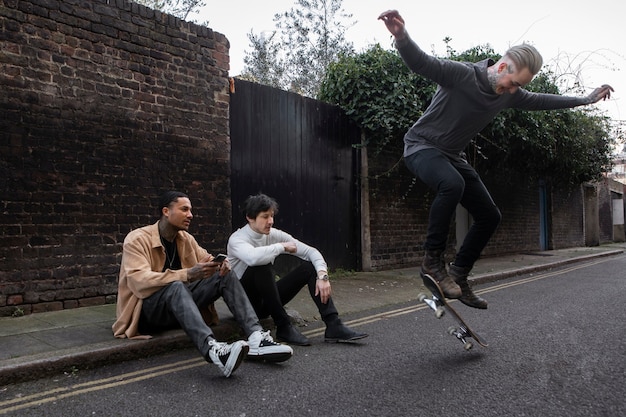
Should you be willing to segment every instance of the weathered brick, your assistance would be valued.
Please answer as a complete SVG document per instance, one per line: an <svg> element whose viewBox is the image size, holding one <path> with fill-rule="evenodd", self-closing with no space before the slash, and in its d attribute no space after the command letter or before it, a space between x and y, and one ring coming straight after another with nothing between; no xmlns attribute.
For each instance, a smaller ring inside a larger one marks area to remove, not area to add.
<svg viewBox="0 0 626 417"><path fill-rule="evenodd" d="M33 304L32 307L32 313L39 313L44 312L59 311L63 309L63 303L61 302L42 302L44 303Z"/></svg>
<svg viewBox="0 0 626 417"><path fill-rule="evenodd" d="M100 305L104 305L105 303L105 297L91 297L89 298L83 298L79 300L78 299L78 303L79 307L84 307Z"/></svg>
<svg viewBox="0 0 626 417"><path fill-rule="evenodd" d="M24 301L23 296L21 295L11 295L6 298L6 305L10 306L19 305L23 303Z"/></svg>

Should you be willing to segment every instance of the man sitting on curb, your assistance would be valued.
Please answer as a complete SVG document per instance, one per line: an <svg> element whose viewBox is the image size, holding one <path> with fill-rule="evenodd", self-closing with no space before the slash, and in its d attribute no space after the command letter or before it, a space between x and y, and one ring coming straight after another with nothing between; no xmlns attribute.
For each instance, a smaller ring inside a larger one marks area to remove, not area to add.
<svg viewBox="0 0 626 417"><path fill-rule="evenodd" d="M283 306L294 298L303 287L307 286L313 301L316 305L326 326L325 335L325 342L351 342L367 337L367 334L354 331L343 324L331 297L331 287L324 258L317 249L297 240L287 233L272 227L274 216L278 210L278 204L274 199L263 194L251 196L246 200L244 211L248 224L232 234L228 242L228 256L232 263L234 272L240 280L258 316L264 318L271 315L276 326L276 336L279 341L302 346L310 345L310 341L292 325ZM279 280L275 280L272 265L276 257L284 253L296 256L304 261L300 266L291 271Z"/></svg>
<svg viewBox="0 0 626 417"><path fill-rule="evenodd" d="M239 281L230 271L228 260L219 263L187 232L193 215L190 199L183 193L171 190L161 197L159 207L161 216L158 222L132 231L125 237L119 279L116 312L117 320L112 326L115 338L149 338L149 332L181 327L186 332L205 359L217 365L227 378L236 370L246 356L274 362L286 361L293 353L291 347L274 342L268 331L264 331ZM221 296L248 338L247 342L242 340L229 344L216 341L211 329L204 321L200 311L216 301Z"/></svg>

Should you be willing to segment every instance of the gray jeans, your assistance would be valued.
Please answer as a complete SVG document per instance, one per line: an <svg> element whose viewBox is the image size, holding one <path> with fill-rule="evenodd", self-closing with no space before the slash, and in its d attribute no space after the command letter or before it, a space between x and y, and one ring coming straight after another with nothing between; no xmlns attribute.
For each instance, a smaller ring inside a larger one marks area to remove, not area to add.
<svg viewBox="0 0 626 417"><path fill-rule="evenodd" d="M207 306L222 297L237 322L242 328L247 338L252 333L262 328L241 284L232 272L221 277L217 272L212 277L194 282L190 284L178 281L172 283L161 289L143 301L141 316L139 325L142 331L166 330L179 327L184 330L204 357L208 358L209 347L207 343L207 337L214 337L212 330L204 321L199 309Z"/></svg>

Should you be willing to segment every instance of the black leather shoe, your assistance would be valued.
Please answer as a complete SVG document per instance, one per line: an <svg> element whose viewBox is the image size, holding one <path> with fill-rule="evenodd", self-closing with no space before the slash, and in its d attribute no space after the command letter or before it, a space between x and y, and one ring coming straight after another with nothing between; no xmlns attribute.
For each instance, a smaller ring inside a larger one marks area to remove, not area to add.
<svg viewBox="0 0 626 417"><path fill-rule="evenodd" d="M301 346L308 346L312 343L293 326L290 323L289 325L281 326L277 327L276 333L276 337L278 340L289 344Z"/></svg>
<svg viewBox="0 0 626 417"><path fill-rule="evenodd" d="M339 323L328 325L325 332L325 342L334 343L349 343L369 336L365 333L360 333L352 330L339 322Z"/></svg>
<svg viewBox="0 0 626 417"><path fill-rule="evenodd" d="M460 284L462 291L462 296L458 299L460 301L468 306L479 309L487 309L488 305L487 301L474 293L467 282Z"/></svg>
<svg viewBox="0 0 626 417"><path fill-rule="evenodd" d="M458 300L460 301L468 306L479 309L487 309L488 305L487 301L474 293L471 288L468 281L468 277L471 267L459 267L453 264L450 264L450 275L459 286L461 289L462 293Z"/></svg>
<svg viewBox="0 0 626 417"><path fill-rule="evenodd" d="M426 251L421 268L421 274L424 281L426 284L426 281L423 275L428 275L434 279L438 284L446 298L455 299L460 298L462 294L462 290L448 274L446 270L443 254L443 251Z"/></svg>

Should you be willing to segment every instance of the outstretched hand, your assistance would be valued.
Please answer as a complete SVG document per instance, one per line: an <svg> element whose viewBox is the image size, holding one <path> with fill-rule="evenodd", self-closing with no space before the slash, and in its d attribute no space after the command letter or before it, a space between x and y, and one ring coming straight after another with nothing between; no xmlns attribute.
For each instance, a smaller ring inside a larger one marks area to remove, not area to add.
<svg viewBox="0 0 626 417"><path fill-rule="evenodd" d="M593 91L587 97L589 104L597 103L598 101L603 100L610 99L611 92L614 92L614 89L609 85L605 84L598 88Z"/></svg>
<svg viewBox="0 0 626 417"><path fill-rule="evenodd" d="M379 15L378 19L383 21L390 33L394 36L396 40L400 40L405 38L407 36L406 32L404 19L402 18L397 10L387 10Z"/></svg>

